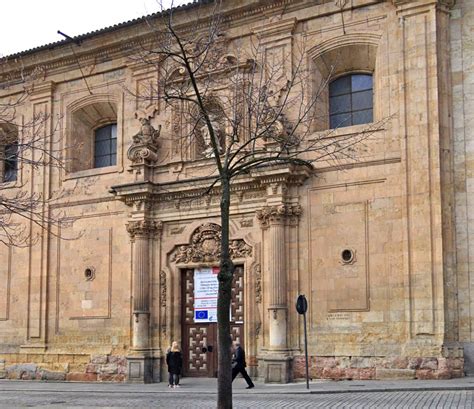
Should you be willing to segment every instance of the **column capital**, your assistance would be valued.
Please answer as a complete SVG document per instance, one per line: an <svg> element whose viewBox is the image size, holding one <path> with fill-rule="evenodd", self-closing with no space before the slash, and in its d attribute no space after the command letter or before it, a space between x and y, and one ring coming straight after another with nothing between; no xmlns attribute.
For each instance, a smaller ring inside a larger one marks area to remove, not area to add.
<svg viewBox="0 0 474 409"><path fill-rule="evenodd" d="M144 237L148 238L153 236L162 231L163 223L160 221L156 220L142 219L144 220L130 221L126 226L127 230L131 238L140 237Z"/></svg>
<svg viewBox="0 0 474 409"><path fill-rule="evenodd" d="M302 207L298 204L294 205L280 204L281 205L266 206L261 209L257 210L256 216L260 223L262 228L268 228L272 224L284 223L288 220L294 222L298 220L302 212Z"/></svg>

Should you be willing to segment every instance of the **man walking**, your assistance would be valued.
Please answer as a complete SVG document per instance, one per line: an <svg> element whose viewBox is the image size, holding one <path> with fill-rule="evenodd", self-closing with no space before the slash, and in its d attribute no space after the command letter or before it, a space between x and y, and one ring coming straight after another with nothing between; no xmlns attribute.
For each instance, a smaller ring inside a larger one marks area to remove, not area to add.
<svg viewBox="0 0 474 409"><path fill-rule="evenodd" d="M241 373L243 377L246 381L248 385L247 389L251 389L255 386L248 374L246 370L245 352L243 348L242 348L240 344L235 342L234 345L234 350L232 366L232 381L234 380L238 373Z"/></svg>

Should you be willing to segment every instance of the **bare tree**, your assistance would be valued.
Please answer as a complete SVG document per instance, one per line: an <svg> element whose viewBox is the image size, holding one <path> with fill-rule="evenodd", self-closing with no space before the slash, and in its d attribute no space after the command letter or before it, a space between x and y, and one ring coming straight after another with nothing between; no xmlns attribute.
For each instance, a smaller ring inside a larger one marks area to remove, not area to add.
<svg viewBox="0 0 474 409"><path fill-rule="evenodd" d="M35 225L40 230L50 230L52 226L59 224L60 218L59 214L53 215L46 207L43 192L36 192L30 184L33 172L46 171L51 167L63 167L63 157L60 151L53 142L53 135L59 122L53 120L49 114L42 112L34 114L29 118L21 113L25 111L31 94L40 80L40 72L35 69L28 70L23 67L20 60L11 61L6 58L0 61L0 242L8 246L14 246L23 247L32 245L36 239L36 235L32 234Z"/></svg>
<svg viewBox="0 0 474 409"><path fill-rule="evenodd" d="M316 85L305 57L305 43L298 44L291 55L273 55L267 52L257 36L229 40L227 36L222 1L213 1L193 8L193 15L181 16L173 8L166 10L161 2L162 10L158 17L147 22L152 33L149 39L143 42L141 51L133 58L156 68L159 78L156 88L149 89L146 95L134 95L148 100L153 94L170 109L179 113L179 123L172 137L172 148L188 159L209 159L209 176L212 180L203 195L218 191L220 195L220 209L222 236L221 243L218 300L218 408L232 408L231 347L229 313L234 267L229 249L229 232L231 184L234 179L259 171L281 166L303 167L313 172L315 162L330 162L337 165L357 158L363 151L363 143L373 132L383 126L383 121L371 124L365 131L355 135L333 135L334 130L316 132L323 122L327 129L327 88L332 75L332 68Z"/></svg>

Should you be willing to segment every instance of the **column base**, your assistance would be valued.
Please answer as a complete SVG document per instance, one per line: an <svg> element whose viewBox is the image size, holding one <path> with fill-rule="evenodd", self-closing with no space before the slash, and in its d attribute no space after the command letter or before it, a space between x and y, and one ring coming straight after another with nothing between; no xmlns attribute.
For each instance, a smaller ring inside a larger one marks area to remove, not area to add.
<svg viewBox="0 0 474 409"><path fill-rule="evenodd" d="M288 383L292 381L292 364L293 358L289 356L273 354L262 357L258 363L262 362L263 366L263 379L265 383L282 383L280 384ZM261 373L260 368L259 369L259 373Z"/></svg>
<svg viewBox="0 0 474 409"><path fill-rule="evenodd" d="M134 355L126 357L127 361L127 383L154 383L153 372L154 360L152 357L144 355Z"/></svg>

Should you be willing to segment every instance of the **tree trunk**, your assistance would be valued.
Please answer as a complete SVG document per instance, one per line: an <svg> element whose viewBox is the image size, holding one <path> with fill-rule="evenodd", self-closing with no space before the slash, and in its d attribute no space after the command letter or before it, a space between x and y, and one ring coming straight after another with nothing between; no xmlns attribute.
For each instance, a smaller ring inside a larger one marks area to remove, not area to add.
<svg viewBox="0 0 474 409"><path fill-rule="evenodd" d="M230 313L232 281L234 269L234 266L230 257L229 248L230 188L230 180L227 178L222 178L221 211L221 226L222 230L221 247L221 253L219 279L219 288L217 314L218 322L218 342L219 346L218 357L218 409L232 409L232 385L231 352Z"/></svg>

